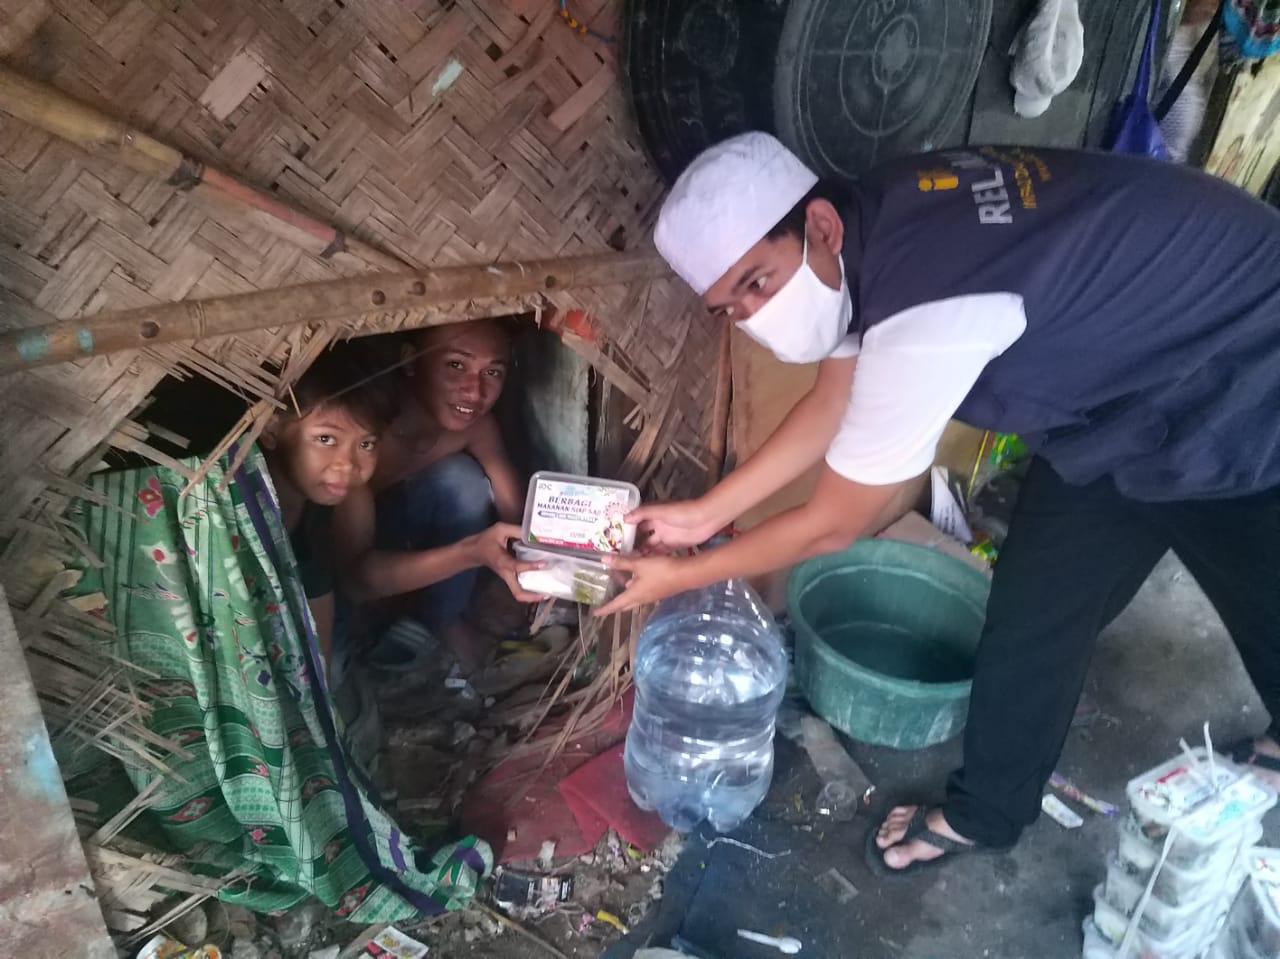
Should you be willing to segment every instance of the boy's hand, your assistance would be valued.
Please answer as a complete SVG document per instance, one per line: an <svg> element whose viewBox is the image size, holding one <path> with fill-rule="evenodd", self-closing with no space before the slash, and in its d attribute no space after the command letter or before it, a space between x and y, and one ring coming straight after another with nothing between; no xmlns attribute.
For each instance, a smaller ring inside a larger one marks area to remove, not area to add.
<svg viewBox="0 0 1280 959"><path fill-rule="evenodd" d="M660 554L702 544L719 531L721 525L714 517L710 516L700 500L681 501L641 506L626 516L626 522L637 524L639 550L645 554Z"/></svg>
<svg viewBox="0 0 1280 959"><path fill-rule="evenodd" d="M625 590L608 603L596 608L593 615L601 617L632 609L638 606L659 601L686 589L684 568L689 560L673 557L658 556L642 557L606 556L601 559L609 569L631 574Z"/></svg>
<svg viewBox="0 0 1280 959"><path fill-rule="evenodd" d="M517 560L509 550L509 541L520 538L522 531L520 527L510 523L497 523L473 537L473 546L478 565L486 566L503 579L514 597L521 602L537 602L547 598L539 594L528 592L521 587L518 580L519 573L540 569L545 564Z"/></svg>

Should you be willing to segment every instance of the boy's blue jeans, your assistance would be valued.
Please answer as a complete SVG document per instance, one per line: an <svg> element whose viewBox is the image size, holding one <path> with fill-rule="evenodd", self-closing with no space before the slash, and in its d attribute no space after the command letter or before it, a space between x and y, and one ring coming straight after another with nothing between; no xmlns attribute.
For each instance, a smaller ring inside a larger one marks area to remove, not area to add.
<svg viewBox="0 0 1280 959"><path fill-rule="evenodd" d="M476 460L466 453L456 453L441 460L382 492L376 500L376 548L390 550L417 550L443 547L486 529L493 521L493 494L488 478ZM434 632L457 620L465 611L475 585L478 569L470 569L418 591L412 601L413 615Z"/></svg>

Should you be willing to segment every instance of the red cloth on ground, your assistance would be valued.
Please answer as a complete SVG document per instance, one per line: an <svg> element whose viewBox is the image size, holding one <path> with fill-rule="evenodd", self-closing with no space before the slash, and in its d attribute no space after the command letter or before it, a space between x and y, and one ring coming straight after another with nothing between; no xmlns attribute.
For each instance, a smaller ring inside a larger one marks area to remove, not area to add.
<svg viewBox="0 0 1280 959"><path fill-rule="evenodd" d="M580 830L585 837L595 832L597 842L609 826L613 828L623 840L646 851L657 848L670 829L656 814L641 810L632 800L626 784L623 757L625 744L620 743L581 765L560 782L559 789L578 822ZM597 830L596 823L606 824Z"/></svg>
<svg viewBox="0 0 1280 959"><path fill-rule="evenodd" d="M469 790L463 803L462 829L487 840L493 847L498 863L535 859L544 841L555 841L557 856L579 855L593 849L611 825L627 841L646 849L658 844L667 832L659 820L635 808L627 792L622 762L623 741L632 713L633 693L629 690L599 729L589 735L570 742L558 758L542 770L544 756L540 753L511 760L497 767ZM555 735L559 730L549 728L539 736Z"/></svg>

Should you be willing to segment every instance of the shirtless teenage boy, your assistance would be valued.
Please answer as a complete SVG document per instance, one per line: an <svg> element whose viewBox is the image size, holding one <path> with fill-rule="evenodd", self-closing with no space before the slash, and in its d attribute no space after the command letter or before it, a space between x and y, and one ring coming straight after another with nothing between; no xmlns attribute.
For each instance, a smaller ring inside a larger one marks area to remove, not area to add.
<svg viewBox="0 0 1280 959"><path fill-rule="evenodd" d="M356 603L411 594L410 613L452 647L466 667L478 665L485 656L477 637L462 620L481 565L494 570L521 602L538 599L518 587L517 574L536 565L517 562L507 550L508 541L521 535L517 524L523 507L523 490L506 452L492 410L501 393L510 362L510 341L497 321L471 321L424 329L406 349L417 355L406 364L403 411L383 436L376 473L368 487L351 495L336 512L333 524L345 594Z"/></svg>

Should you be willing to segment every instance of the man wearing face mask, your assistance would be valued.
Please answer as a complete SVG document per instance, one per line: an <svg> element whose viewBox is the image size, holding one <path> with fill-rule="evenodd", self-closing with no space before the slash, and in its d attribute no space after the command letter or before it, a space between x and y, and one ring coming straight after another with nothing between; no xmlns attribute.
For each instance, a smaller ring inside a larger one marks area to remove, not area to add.
<svg viewBox="0 0 1280 959"><path fill-rule="evenodd" d="M1233 187L1193 169L1141 158L1048 149L972 147L891 161L839 191L827 187L774 137L750 132L708 149L678 179L660 213L654 241L673 268L703 297L712 316L733 323L785 362L820 362L816 382L757 453L696 501L645 506L633 513L654 553L696 545L825 458L812 498L715 549L684 557L654 555L612 561L632 576L622 596L598 611L601 616L730 577L754 576L852 543L906 484L929 467L948 419L1019 434L1036 453L994 575L966 727L964 766L951 777L943 807L898 806L868 838L868 861L880 871L901 873L974 849L1007 849L1039 814L1041 792L1061 752L1097 633L1124 608L1166 549L1176 550L1221 614L1273 722L1280 723L1280 318L1280 213ZM1274 728L1240 748L1259 770L1280 769Z"/></svg>

